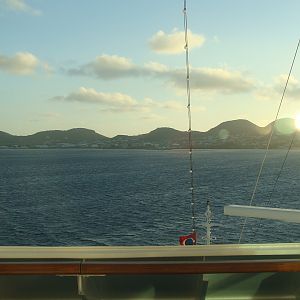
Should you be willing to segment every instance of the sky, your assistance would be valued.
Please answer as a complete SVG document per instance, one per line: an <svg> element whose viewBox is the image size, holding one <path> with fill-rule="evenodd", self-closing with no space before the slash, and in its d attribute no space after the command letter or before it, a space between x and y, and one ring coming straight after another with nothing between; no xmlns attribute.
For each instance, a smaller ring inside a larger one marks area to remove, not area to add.
<svg viewBox="0 0 300 300"><path fill-rule="evenodd" d="M183 21L183 0L111 0L107 1L97 0L0 0L0 130L17 135L26 135L45 130L79 128L88 128L109 137L121 134L135 135L148 132L159 127L170 127L180 130L188 129ZM261 127L274 120L284 86L300 35L300 1L296 0L225 0L187 0L191 92L192 130L206 131L224 121L238 119L247 119ZM295 117L300 111L300 57L297 57L279 117Z"/></svg>

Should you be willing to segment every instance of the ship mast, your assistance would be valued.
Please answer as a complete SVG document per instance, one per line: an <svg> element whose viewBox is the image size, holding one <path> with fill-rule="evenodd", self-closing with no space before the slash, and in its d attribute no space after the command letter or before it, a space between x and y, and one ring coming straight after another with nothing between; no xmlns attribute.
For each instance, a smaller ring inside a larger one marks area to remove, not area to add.
<svg viewBox="0 0 300 300"><path fill-rule="evenodd" d="M184 47L185 51L186 71L186 86L187 98L188 120L188 141L189 151L190 179L191 201L192 223L192 232L196 232L195 217L195 202L194 183L193 166L193 162L192 149L193 151L192 142L192 126L191 103L190 80L190 75L189 54L188 31L188 24L187 11L186 0L184 0L184 6L183 10L184 18L185 43Z"/></svg>
<svg viewBox="0 0 300 300"><path fill-rule="evenodd" d="M186 87L187 99L188 121L188 140L189 156L189 160L190 184L191 198L192 230L192 234L184 237L188 238L192 238L194 240L194 244L196 244L197 240L196 226L195 217L195 200L194 181L193 158L192 130L192 125L191 102L190 79L189 49L188 36L188 27L187 6L187 2L188 1L184 0L184 6L183 10L184 18L184 23L185 43L184 47L185 51L186 73ZM205 212L206 222L206 226L207 230L205 239L207 244L210 244L212 239L211 236L211 228L212 224L211 223L212 213L210 207L210 203L211 202L207 201L206 214Z"/></svg>

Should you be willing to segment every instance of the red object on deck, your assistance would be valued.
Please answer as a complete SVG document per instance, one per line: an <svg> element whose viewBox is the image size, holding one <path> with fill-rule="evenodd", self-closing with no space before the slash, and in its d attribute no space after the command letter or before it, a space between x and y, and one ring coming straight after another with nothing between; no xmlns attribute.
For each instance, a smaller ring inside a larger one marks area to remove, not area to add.
<svg viewBox="0 0 300 300"><path fill-rule="evenodd" d="M179 237L179 241L180 245L196 245L197 239L197 234L195 230L193 233L192 231L192 233L188 235L182 236Z"/></svg>

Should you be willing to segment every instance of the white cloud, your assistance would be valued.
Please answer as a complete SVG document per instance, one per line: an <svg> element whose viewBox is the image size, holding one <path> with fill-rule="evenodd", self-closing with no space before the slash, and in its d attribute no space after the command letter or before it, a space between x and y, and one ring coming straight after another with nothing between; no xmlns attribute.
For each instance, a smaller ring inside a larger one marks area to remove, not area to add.
<svg viewBox="0 0 300 300"><path fill-rule="evenodd" d="M113 112L133 112L152 113L153 110L162 109L182 110L187 107L183 104L173 101L162 102L156 101L150 98L145 98L139 101L130 96L126 94L120 93L107 93L99 92L92 88L80 87L78 91L72 92L66 96L56 96L50 99L50 100L54 101L69 102L69 103L76 102L84 104L94 104L100 106L100 111Z"/></svg>
<svg viewBox="0 0 300 300"><path fill-rule="evenodd" d="M286 84L288 77L288 75L286 74L282 74L275 78L274 83L275 81L275 87L278 91L279 93L280 91L282 92ZM299 88L299 82L294 76L290 75L287 88L288 91L292 91Z"/></svg>
<svg viewBox="0 0 300 300"><path fill-rule="evenodd" d="M168 66L155 62L150 62L146 64L145 65L145 71L150 73L154 72L152 73L162 73L166 72L170 70Z"/></svg>
<svg viewBox="0 0 300 300"><path fill-rule="evenodd" d="M206 91L211 92L235 93L248 92L255 88L255 83L252 79L248 78L242 73L237 71L233 71L221 68L191 68L190 81L190 85L191 89ZM182 70L175 70L168 72L167 76L173 85L178 88L186 88L186 75L185 70L181 69Z"/></svg>
<svg viewBox="0 0 300 300"><path fill-rule="evenodd" d="M168 34L163 31L159 31L151 37L149 41L149 45L152 50L158 53L165 54L176 54L181 53L185 51L184 47L185 45L185 33L182 31L177 31L175 28L172 33ZM189 29L188 33L188 37L189 49L201 46L205 40L204 36L192 33Z"/></svg>
<svg viewBox="0 0 300 300"><path fill-rule="evenodd" d="M9 72L10 73L21 75L27 75L33 73L39 65L39 61L37 57L36 58L33 54L26 52L20 52L15 55L11 57L3 55L0 55L0 70Z"/></svg>
<svg viewBox="0 0 300 300"><path fill-rule="evenodd" d="M288 75L286 74L282 74L275 78L273 84L267 86L263 86L257 90L256 96L258 99L267 100L279 99L282 95L285 87ZM298 100L300 100L300 83L295 77L291 75L288 84L285 95L287 99Z"/></svg>
<svg viewBox="0 0 300 300"><path fill-rule="evenodd" d="M47 73L51 73L53 72L53 68L47 63L40 60L34 55L32 53L26 52L20 52L12 56L2 55L0 53L0 71L2 71L10 73L17 75L29 75L40 69Z"/></svg>
<svg viewBox="0 0 300 300"><path fill-rule="evenodd" d="M167 66L156 62L150 62L142 66L135 65L129 58L119 56L115 55L108 55L104 54L96 57L96 59L88 63L77 68L73 68L66 71L70 75L79 75L95 77L104 80L111 80L115 79L132 77L153 76L167 72L169 69Z"/></svg>
<svg viewBox="0 0 300 300"><path fill-rule="evenodd" d="M109 80L132 77L142 77L140 78L149 77L169 81L175 88L186 89L186 72L184 68L180 69L172 69L165 65L155 62L150 62L142 66L135 65L130 59L118 56L103 55L98 57L93 61L76 69L67 70L67 73L71 75L81 75L95 77L104 80ZM197 90L208 92L236 93L247 92L251 91L255 86L255 82L245 74L240 72L223 68L191 68L191 88Z"/></svg>
<svg viewBox="0 0 300 300"><path fill-rule="evenodd" d="M137 105L137 101L130 96L120 93L106 93L98 92L94 89L90 88L81 87L78 91L70 93L68 96L57 96L51 99L56 100L71 102L91 103L103 105L111 107L125 107L129 108Z"/></svg>
<svg viewBox="0 0 300 300"><path fill-rule="evenodd" d="M67 71L71 75L78 75L95 76L102 79L106 80L134 76L138 76L141 70L136 66L127 58L114 55L104 55L99 56L93 61L76 69L71 69Z"/></svg>
<svg viewBox="0 0 300 300"><path fill-rule="evenodd" d="M7 7L11 10L21 12L28 13L36 16L41 15L41 11L33 8L24 1L26 0L6 0L5 3Z"/></svg>
<svg viewBox="0 0 300 300"><path fill-rule="evenodd" d="M286 94L288 98L290 98L294 100L300 101L300 84L298 80L295 77L291 76L289 80L289 81ZM278 92L283 90L283 83L281 87L281 88Z"/></svg>

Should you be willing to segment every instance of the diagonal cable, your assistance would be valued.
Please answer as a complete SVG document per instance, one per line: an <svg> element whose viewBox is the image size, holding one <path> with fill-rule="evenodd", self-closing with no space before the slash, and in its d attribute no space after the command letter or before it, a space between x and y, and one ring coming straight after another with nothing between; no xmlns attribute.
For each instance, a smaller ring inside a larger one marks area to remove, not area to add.
<svg viewBox="0 0 300 300"><path fill-rule="evenodd" d="M265 162L267 157L273 135L275 127L275 124L278 118L279 113L283 102L289 81L293 68L295 60L296 59L300 43L300 39L299 38L298 43L296 49L289 72L285 85L280 102L275 118L275 119L271 127L271 131L269 137L266 150L261 164L260 167L254 187L251 197L250 201L249 206L252 206L256 193L259 181L263 168ZM244 220L241 230L239 239L238 244L240 244L248 218L246 217Z"/></svg>
<svg viewBox="0 0 300 300"><path fill-rule="evenodd" d="M267 203L266 201L266 205L267 207L269 202L270 203L276 187L279 179L282 172L288 156L291 149L297 133L297 131L296 129L292 137L290 144L283 161L281 167L273 185L273 187L271 191Z"/></svg>

